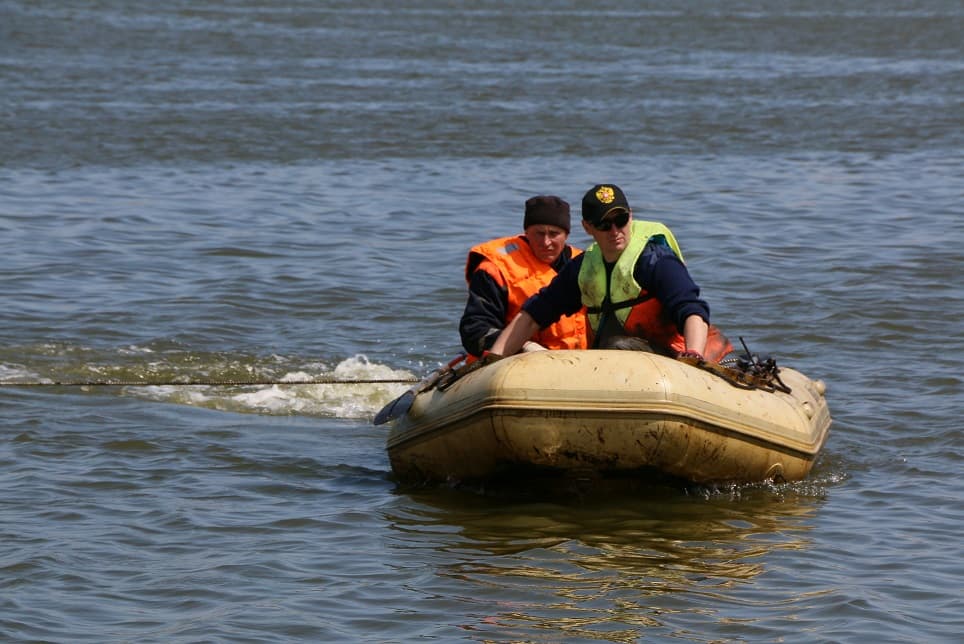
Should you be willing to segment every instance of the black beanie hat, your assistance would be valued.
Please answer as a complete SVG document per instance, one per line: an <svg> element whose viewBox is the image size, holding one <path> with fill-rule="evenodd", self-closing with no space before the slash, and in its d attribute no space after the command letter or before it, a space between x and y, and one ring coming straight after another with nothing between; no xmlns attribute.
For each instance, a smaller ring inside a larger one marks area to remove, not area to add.
<svg viewBox="0 0 964 644"><path fill-rule="evenodd" d="M568 235L570 231L570 207L568 203L556 196L546 195L540 195L528 199L525 204L525 213L523 229L533 225L549 225L556 226L565 230Z"/></svg>

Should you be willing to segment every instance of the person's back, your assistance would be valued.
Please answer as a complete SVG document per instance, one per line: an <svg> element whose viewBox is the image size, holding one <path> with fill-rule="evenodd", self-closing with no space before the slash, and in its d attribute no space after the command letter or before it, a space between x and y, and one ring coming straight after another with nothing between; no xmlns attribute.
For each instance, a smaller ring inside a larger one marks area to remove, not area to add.
<svg viewBox="0 0 964 644"><path fill-rule="evenodd" d="M465 269L469 292L459 328L463 346L469 354L478 357L490 347L506 324L518 314L527 299L552 280L579 251L567 243L570 228L569 205L556 196L538 196L527 200L524 221L524 234L491 240L473 247L469 252ZM583 349L587 347L585 316L579 311L533 333L527 344L527 349Z"/></svg>

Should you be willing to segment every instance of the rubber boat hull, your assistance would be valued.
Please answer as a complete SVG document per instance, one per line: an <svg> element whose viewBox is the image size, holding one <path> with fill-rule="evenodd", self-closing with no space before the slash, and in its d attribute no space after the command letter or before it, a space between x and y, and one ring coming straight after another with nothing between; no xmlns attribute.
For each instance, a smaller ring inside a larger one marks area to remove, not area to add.
<svg viewBox="0 0 964 644"><path fill-rule="evenodd" d="M831 421L823 384L789 368L780 368L779 376L792 393L740 388L705 370L655 354L633 351L592 350L588 351L544 351L514 355L465 374L444 389L435 389L418 394L407 414L392 423L386 444L395 478L404 483L465 482L489 479L508 471L531 468L578 475L623 474L649 470L699 483L798 480L807 476L828 435Z"/></svg>

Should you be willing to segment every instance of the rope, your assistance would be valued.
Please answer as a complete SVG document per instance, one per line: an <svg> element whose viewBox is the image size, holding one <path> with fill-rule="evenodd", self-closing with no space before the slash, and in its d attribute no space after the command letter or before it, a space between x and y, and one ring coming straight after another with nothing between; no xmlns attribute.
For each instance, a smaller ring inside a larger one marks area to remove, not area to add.
<svg viewBox="0 0 964 644"><path fill-rule="evenodd" d="M288 380L283 381L271 380L165 380L156 381L134 380L102 380L80 381L29 381L25 382L5 381L0 381L0 387L107 387L116 386L137 387L160 386L248 386L293 385L343 384L412 384L420 381L411 378L381 379L368 379L348 380L329 378L320 378L316 379Z"/></svg>

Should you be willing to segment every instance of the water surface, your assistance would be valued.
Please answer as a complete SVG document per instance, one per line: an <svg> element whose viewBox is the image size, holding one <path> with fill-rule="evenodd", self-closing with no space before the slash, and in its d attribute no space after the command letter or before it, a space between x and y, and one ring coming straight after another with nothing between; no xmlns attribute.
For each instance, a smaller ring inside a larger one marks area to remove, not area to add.
<svg viewBox="0 0 964 644"><path fill-rule="evenodd" d="M693 2L681 7L615 0L601 3L313 2L6 2L0 3L0 377L3 383L121 380L166 383L154 387L0 386L0 586L0 636L11 641L823 641L957 641L962 628L962 343L964 232L964 10L956 2ZM574 204L599 180L622 185L637 214L671 225L721 329L826 383L835 425L810 478L795 484L706 488L643 482L629 490L405 489L394 483L376 414L405 384L184 386L176 381L418 378L459 352L457 326L466 293L461 268L470 245L520 229L525 198L551 192Z"/></svg>

